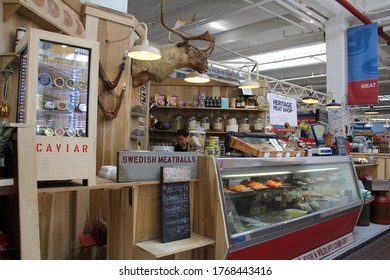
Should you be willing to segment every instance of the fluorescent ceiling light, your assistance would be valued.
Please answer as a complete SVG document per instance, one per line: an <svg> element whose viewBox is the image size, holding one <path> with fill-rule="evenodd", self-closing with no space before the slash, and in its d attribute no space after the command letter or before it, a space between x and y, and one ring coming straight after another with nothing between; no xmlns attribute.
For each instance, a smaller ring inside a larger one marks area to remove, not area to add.
<svg viewBox="0 0 390 280"><path fill-rule="evenodd" d="M209 23L210 25L210 27L220 30L227 30L226 25L225 27L226 23L223 21L214 21Z"/></svg>
<svg viewBox="0 0 390 280"><path fill-rule="evenodd" d="M326 43L321 43L308 46L290 49L267 53L259 55L251 56L249 58L258 62L258 70L263 71L284 68L315 64L322 63L326 63ZM233 60L234 61L241 61L241 59Z"/></svg>

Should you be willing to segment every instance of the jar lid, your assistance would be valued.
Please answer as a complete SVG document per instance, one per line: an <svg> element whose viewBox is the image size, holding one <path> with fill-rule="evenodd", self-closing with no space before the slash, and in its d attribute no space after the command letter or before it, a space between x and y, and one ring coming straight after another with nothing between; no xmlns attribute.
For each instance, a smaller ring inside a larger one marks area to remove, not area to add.
<svg viewBox="0 0 390 280"><path fill-rule="evenodd" d="M223 120L224 119L222 115L216 114L218 115L215 115L213 119L216 120Z"/></svg>
<svg viewBox="0 0 390 280"><path fill-rule="evenodd" d="M173 117L173 118L177 120L179 119L183 119L183 116L180 114L178 114Z"/></svg>

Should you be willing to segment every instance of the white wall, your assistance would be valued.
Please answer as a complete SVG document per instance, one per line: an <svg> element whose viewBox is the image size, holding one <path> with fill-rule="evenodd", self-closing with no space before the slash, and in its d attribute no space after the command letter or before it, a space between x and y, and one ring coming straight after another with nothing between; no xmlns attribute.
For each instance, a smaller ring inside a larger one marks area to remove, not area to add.
<svg viewBox="0 0 390 280"><path fill-rule="evenodd" d="M81 4L82 3L88 2L91 3L105 7L122 12L127 13L128 0L80 0Z"/></svg>

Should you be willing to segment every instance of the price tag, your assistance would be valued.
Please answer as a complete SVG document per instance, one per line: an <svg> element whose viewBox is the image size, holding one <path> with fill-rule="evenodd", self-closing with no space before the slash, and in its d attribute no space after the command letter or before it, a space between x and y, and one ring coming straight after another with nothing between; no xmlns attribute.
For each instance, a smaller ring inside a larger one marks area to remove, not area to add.
<svg viewBox="0 0 390 280"><path fill-rule="evenodd" d="M271 153L268 152L264 153L264 157L268 158L269 156L270 158L270 154Z"/></svg>
<svg viewBox="0 0 390 280"><path fill-rule="evenodd" d="M282 152L278 152L277 155L277 157L283 157L283 153Z"/></svg>
<svg viewBox="0 0 390 280"><path fill-rule="evenodd" d="M290 152L286 152L285 157L290 157L291 153Z"/></svg>

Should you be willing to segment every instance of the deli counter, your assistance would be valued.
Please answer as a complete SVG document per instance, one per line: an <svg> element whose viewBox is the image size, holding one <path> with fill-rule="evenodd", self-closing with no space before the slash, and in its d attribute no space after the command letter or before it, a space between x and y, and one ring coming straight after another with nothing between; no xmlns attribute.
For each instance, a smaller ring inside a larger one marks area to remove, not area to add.
<svg viewBox="0 0 390 280"><path fill-rule="evenodd" d="M209 198L204 197L209 211L214 214L208 233L214 232L214 236L209 236L216 240L215 259L320 259L340 248L354 242L353 230L362 209L363 203L352 159L348 156L333 157L255 158L251 157L225 158L201 157L199 163L199 173L207 172L207 176L200 176L199 187L203 188L203 193L209 193ZM214 194L218 199L211 200Z"/></svg>

